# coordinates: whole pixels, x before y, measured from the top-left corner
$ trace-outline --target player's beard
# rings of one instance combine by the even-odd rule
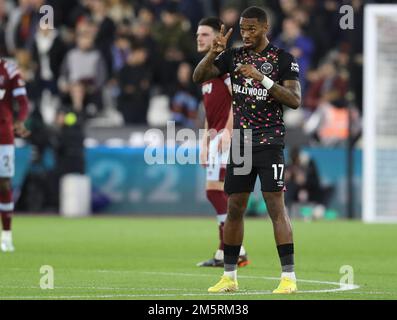
[[[254,41],[250,39],[247,43],[245,39],[245,42],[243,39],[243,44],[244,48],[253,50],[255,46],[255,42]]]
[[[261,42],[261,38],[250,38],[249,40],[248,38],[249,45],[246,46],[244,41],[244,47],[251,50],[255,50],[259,47]]]

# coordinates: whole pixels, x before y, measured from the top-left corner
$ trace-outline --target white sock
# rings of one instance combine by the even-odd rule
[[[241,246],[239,255],[241,256],[246,255],[246,252],[244,247],[242,246]]]
[[[5,231],[3,230],[1,234],[1,241],[5,241],[8,242],[12,241],[12,231]]]
[[[290,279],[294,281],[296,281],[296,279],[295,272],[282,272],[281,276],[282,278],[285,277]]]
[[[224,260],[224,252],[225,251],[218,249],[215,254],[214,258],[217,260]]]
[[[237,278],[237,270],[233,271],[224,271],[224,276],[227,276],[234,280],[238,279]]]
[[[217,214],[217,219],[218,225],[222,225],[220,224],[225,223],[227,215],[227,213],[224,214],[218,215]]]

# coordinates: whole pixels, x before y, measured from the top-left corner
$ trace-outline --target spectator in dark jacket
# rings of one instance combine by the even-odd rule
[[[183,61],[191,61],[196,54],[194,50],[195,46],[193,37],[188,28],[186,28],[181,17],[177,11],[177,7],[169,6],[161,13],[161,21],[154,26],[153,31],[153,39],[157,42],[159,50],[159,55],[156,70],[157,78],[159,83],[164,89],[166,94],[171,95],[170,83],[175,84],[177,81],[175,71],[180,63]]]
[[[42,91],[46,89],[50,91],[53,95],[58,93],[57,83],[60,73],[60,67],[67,51],[67,48],[57,30],[48,28],[38,28],[38,32],[35,36],[35,40],[33,46],[33,60],[37,63],[36,72],[36,80],[38,84],[39,94],[41,95]]]
[[[96,47],[100,50],[105,61],[106,62],[107,74],[110,75],[112,70],[112,54],[111,49],[114,39],[115,39],[116,27],[114,23],[107,15],[107,8],[105,0],[91,0],[91,17],[94,22],[97,26],[97,32],[95,38],[95,43]]]
[[[121,69],[118,76],[118,81],[120,90],[120,94],[118,100],[118,107],[123,116],[124,120],[126,124],[147,124],[147,114],[149,103],[149,92],[151,79],[151,75],[146,65],[148,53],[145,47],[138,47],[133,49],[131,53],[129,53],[127,60],[127,64],[123,67]]]

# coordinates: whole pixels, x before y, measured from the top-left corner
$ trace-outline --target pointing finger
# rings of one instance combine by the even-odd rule
[[[223,37],[225,30],[225,25],[223,24],[221,26],[220,33]]]
[[[237,72],[240,70],[243,65],[240,63],[238,63],[237,66],[234,71]]]
[[[225,36],[226,41],[229,39],[233,31],[233,30],[234,29],[230,28]]]

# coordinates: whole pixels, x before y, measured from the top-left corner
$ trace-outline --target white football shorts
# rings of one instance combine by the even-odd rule
[[[222,134],[218,134],[214,139],[210,140],[208,154],[208,164],[206,172],[207,176],[207,181],[224,181],[225,173],[229,155],[229,149],[223,152],[218,152],[218,144]]]
[[[0,177],[5,178],[11,178],[14,176],[15,170],[15,149],[14,145],[0,145]]]

